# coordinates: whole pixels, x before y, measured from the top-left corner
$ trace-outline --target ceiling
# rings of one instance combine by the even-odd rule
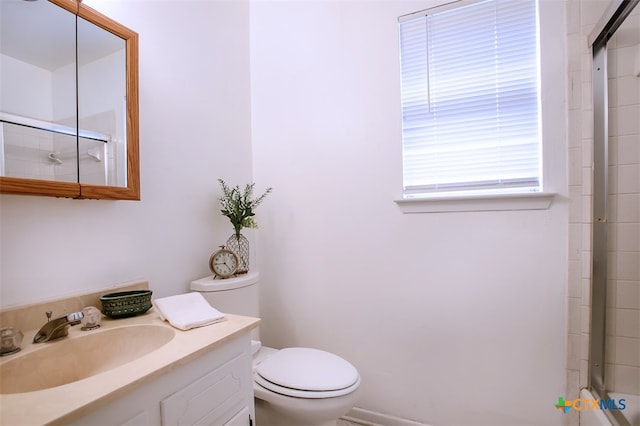
[[[75,16],[64,9],[46,0],[27,1],[23,0],[0,0],[0,53],[16,59],[52,71],[76,61],[75,42]],[[124,40],[80,18],[78,22],[78,60],[81,64],[91,62],[99,58],[124,48]]]

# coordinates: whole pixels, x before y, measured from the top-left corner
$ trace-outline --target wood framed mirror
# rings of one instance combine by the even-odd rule
[[[140,200],[138,100],[138,34],[76,0],[3,0],[0,18],[2,24],[0,106],[0,193],[78,198]],[[33,81],[28,78],[33,74],[39,76]],[[46,32],[39,34],[32,33],[41,30]]]

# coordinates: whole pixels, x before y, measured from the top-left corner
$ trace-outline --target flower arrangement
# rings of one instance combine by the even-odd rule
[[[235,230],[235,235],[239,238],[242,228],[257,228],[257,224],[254,218],[255,214],[254,209],[259,206],[266,196],[272,191],[271,187],[267,188],[265,192],[260,196],[254,199],[252,197],[255,183],[247,184],[242,192],[238,184],[234,187],[229,187],[223,179],[218,179],[224,194],[219,199],[222,207],[221,212],[224,216],[228,217]]]

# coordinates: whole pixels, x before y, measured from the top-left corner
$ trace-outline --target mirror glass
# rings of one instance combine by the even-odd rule
[[[73,182],[78,182],[76,162],[76,110],[75,87],[76,52],[75,15],[51,3],[42,1],[2,0],[0,4],[0,77],[0,116],[1,124],[0,142],[2,146],[0,168],[3,176],[7,176]]]
[[[139,199],[137,87],[137,34],[116,22],[73,0],[1,0],[0,14],[0,192],[7,193],[62,196],[84,198]]]
[[[77,58],[78,64],[77,82],[78,86],[78,105],[77,112],[79,133],[78,148],[78,168],[81,183],[89,183],[99,185],[126,186],[126,136],[125,132],[126,106],[126,45],[123,39],[78,16]]]

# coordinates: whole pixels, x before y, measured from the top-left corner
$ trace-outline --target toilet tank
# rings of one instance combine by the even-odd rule
[[[190,287],[192,291],[196,291],[201,293],[211,306],[224,313],[236,314],[254,317],[259,317],[258,292],[258,285],[259,273],[255,271],[249,272],[232,278],[222,279],[211,276],[205,277],[192,282]]]

